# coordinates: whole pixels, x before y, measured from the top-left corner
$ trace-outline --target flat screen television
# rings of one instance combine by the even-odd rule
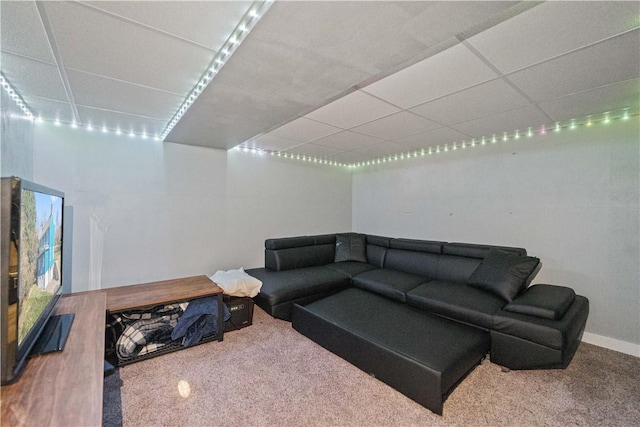
[[[73,315],[54,316],[55,305],[62,292],[62,276],[63,218],[64,196],[62,192],[15,177],[1,178],[0,208],[1,212],[0,235],[1,246],[0,259],[1,278],[0,295],[0,361],[2,386],[15,381],[23,369],[29,356],[63,349],[73,320]]]

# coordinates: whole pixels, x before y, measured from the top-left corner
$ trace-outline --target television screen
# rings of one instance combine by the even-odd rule
[[[20,235],[18,301],[18,346],[21,346],[25,338],[34,327],[41,316],[53,300],[61,285],[62,225],[62,214],[63,198],[56,195],[39,192],[28,189],[23,186],[20,201]]]
[[[0,382],[3,386],[16,380],[27,362],[29,356],[63,350],[73,320],[73,314],[54,315],[56,303],[62,292],[62,283],[64,235],[63,227],[64,193],[15,177],[3,177],[0,181],[0,366]]]

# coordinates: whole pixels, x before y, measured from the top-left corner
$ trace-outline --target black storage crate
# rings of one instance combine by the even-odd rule
[[[224,295],[223,299],[231,314],[231,318],[225,322],[225,332],[241,329],[252,324],[252,321],[254,306],[253,300],[248,297],[237,297]]]

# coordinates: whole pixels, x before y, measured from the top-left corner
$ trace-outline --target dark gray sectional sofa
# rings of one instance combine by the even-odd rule
[[[291,321],[296,330],[435,412],[441,415],[444,400],[460,381],[489,353],[491,361],[510,369],[564,368],[569,364],[579,344],[588,316],[588,300],[566,287],[550,285],[529,285],[541,267],[540,261],[521,248],[392,238],[354,233],[270,239],[265,242],[265,267],[246,271],[263,282],[260,294],[255,297],[255,302],[272,316]]]

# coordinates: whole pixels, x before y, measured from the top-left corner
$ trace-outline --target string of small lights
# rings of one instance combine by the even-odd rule
[[[270,7],[274,0],[268,0],[264,1],[254,1],[245,14],[240,20],[220,50],[214,57],[208,67],[194,87],[187,96],[181,105],[161,133],[160,137],[163,141],[186,112],[202,93],[240,45]]]
[[[564,122],[557,122],[553,124],[527,128],[478,138],[473,138],[459,142],[453,142],[415,150],[411,150],[355,163],[346,163],[333,160],[300,154],[289,153],[285,151],[275,151],[245,146],[239,146],[235,148],[244,153],[273,156],[281,158],[312,163],[342,167],[353,169],[428,156],[438,155],[449,152],[519,140],[525,138],[530,138],[536,135],[543,136],[549,133],[556,133],[566,130],[573,130],[580,126],[589,127],[599,124],[607,125],[617,120],[626,121],[630,119],[632,115],[639,115],[638,111],[632,114],[630,107],[614,112],[610,111],[600,114],[587,116],[581,119],[574,119]]]
[[[18,93],[6,78],[2,72],[0,72],[0,84],[8,95],[23,112],[25,114],[26,118],[32,120],[34,116],[31,110]]]

